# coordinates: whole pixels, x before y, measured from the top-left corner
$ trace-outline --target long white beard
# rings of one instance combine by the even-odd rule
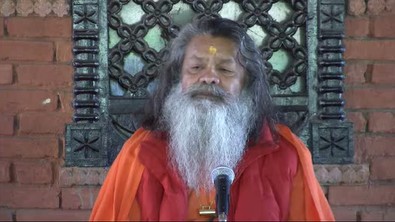
[[[203,85],[191,87],[187,92],[182,93],[180,85],[176,85],[171,91],[165,102],[163,110],[163,119],[168,126],[170,135],[169,142],[169,158],[172,165],[177,169],[189,188],[198,191],[202,189],[206,190],[210,190],[213,186],[210,176],[212,170],[219,165],[224,165],[234,169],[244,153],[251,124],[255,119],[252,113],[252,102],[251,97],[244,92],[237,99],[229,95],[217,87],[213,90],[211,86],[207,87]],[[208,89],[210,95],[217,95],[213,97],[203,98],[199,98],[198,95],[206,94]]]

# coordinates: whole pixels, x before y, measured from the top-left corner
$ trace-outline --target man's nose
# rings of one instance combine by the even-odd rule
[[[209,68],[211,69],[207,69],[204,73],[203,72],[199,79],[199,82],[205,84],[214,84],[216,85],[220,83],[220,80],[217,73],[213,69]]]

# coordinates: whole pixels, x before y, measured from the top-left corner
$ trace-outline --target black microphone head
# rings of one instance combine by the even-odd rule
[[[224,175],[228,176],[228,178],[230,182],[230,185],[233,181],[235,176],[234,171],[230,168],[226,166],[219,166],[214,169],[213,169],[211,173],[211,177],[214,184],[215,179],[220,175]]]

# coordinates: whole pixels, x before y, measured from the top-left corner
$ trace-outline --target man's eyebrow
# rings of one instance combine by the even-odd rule
[[[230,58],[217,58],[220,64],[234,64],[236,60],[232,57],[228,57]],[[199,55],[191,55],[190,59],[196,60],[200,62],[201,61],[207,60],[206,59],[206,58],[198,56]]]
[[[204,59],[203,57],[200,57],[196,55],[192,55],[191,58],[192,59],[199,60],[200,61]]]
[[[235,59],[233,58],[222,58],[224,59],[219,59],[219,62],[222,64],[231,64],[235,63]]]

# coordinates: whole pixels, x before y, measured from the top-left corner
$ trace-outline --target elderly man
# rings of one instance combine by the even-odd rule
[[[230,189],[229,220],[277,220],[334,220],[333,215],[319,184],[315,177],[309,151],[297,137],[285,126],[276,124],[276,117],[269,92],[262,58],[253,41],[237,23],[227,19],[216,18],[203,20],[185,26],[171,44],[171,49],[169,57],[160,76],[160,81],[143,124],[125,144],[110,170],[97,199],[90,220],[213,220],[215,216],[208,213],[215,208],[215,190],[210,175],[212,170],[219,166],[227,166],[235,171],[235,179]]]

